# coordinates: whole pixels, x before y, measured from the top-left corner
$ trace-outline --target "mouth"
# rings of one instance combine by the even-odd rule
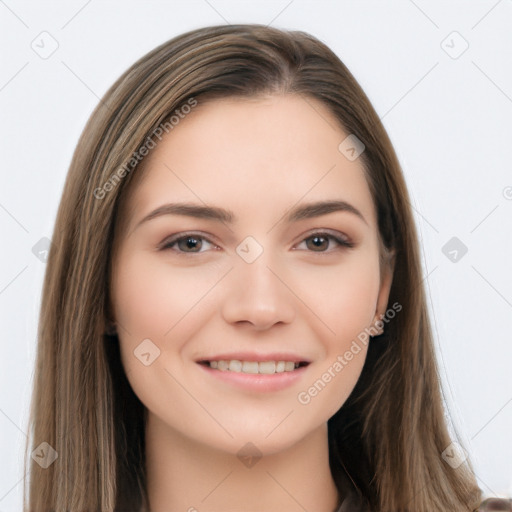
[[[231,360],[201,360],[196,363],[218,371],[248,374],[258,374],[269,375],[295,371],[310,364],[307,360],[298,362],[281,360],[271,361],[250,361],[233,359]]]

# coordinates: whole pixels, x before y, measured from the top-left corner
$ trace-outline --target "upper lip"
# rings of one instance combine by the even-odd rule
[[[233,360],[262,362],[269,361],[288,361],[298,363],[304,362],[308,363],[312,362],[308,359],[293,353],[281,352],[277,352],[265,354],[250,352],[232,352],[222,354],[202,357],[196,360],[196,362],[215,361],[225,360],[229,361]]]

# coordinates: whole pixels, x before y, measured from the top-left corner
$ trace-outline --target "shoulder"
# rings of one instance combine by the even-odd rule
[[[512,512],[512,499],[498,498],[486,498],[480,505],[476,512],[496,512],[500,511],[507,512]]]

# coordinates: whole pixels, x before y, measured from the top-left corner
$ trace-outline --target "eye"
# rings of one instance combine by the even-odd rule
[[[196,254],[208,251],[207,243],[215,248],[219,248],[202,235],[193,233],[186,233],[179,235],[175,235],[163,243],[159,250],[172,250],[175,252],[183,254]],[[355,244],[339,236],[336,236],[326,232],[316,232],[304,239],[301,244],[306,243],[306,247],[312,252],[323,253],[328,253],[333,250],[326,250],[333,242],[340,247],[352,248]]]
[[[313,252],[323,253],[332,251],[325,250],[329,244],[330,241],[334,241],[339,246],[348,248],[352,248],[355,244],[341,237],[333,235],[329,233],[325,232],[316,232],[304,239],[301,243],[306,243],[306,247]]]
[[[161,246],[161,250],[171,249],[179,253],[189,253],[191,254],[203,252],[201,249],[205,247],[205,243],[208,244],[214,245],[203,236],[198,234],[190,233],[179,236],[175,236],[168,240]],[[178,250],[172,248],[175,246],[178,246]]]

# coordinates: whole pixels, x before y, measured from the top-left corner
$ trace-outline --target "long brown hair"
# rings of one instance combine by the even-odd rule
[[[349,489],[373,510],[429,512],[436,510],[465,511],[477,509],[482,497],[469,460],[454,469],[441,456],[453,440],[449,435],[424,288],[417,235],[405,181],[390,139],[365,93],[339,58],[323,43],[306,33],[251,24],[214,26],[193,30],[166,42],[137,61],[110,88],[92,114],[80,138],[71,163],[59,207],[44,282],[27,446],[31,447],[28,511],[147,511],[144,438],[146,410],[132,390],[121,365],[118,338],[104,334],[110,313],[109,289],[114,239],[121,204],[135,182],[141,150],[161,127],[172,130],[172,116],[185,111],[183,106],[231,96],[248,98],[271,94],[295,94],[319,100],[331,110],[345,133],[356,135],[366,146],[361,159],[378,216],[379,235],[386,249],[396,251],[395,268],[389,303],[403,307],[378,339],[369,341],[367,358],[359,381],[343,407],[327,422],[331,472],[341,494]]]

